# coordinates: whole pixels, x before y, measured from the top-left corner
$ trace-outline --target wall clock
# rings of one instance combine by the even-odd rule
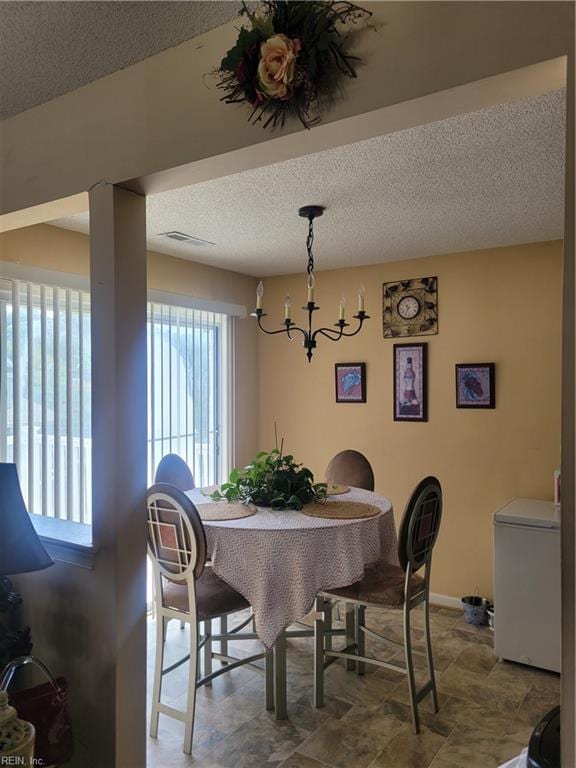
[[[438,322],[437,277],[423,278],[383,283],[383,333],[385,338],[394,338],[408,336],[429,335],[438,333]]]

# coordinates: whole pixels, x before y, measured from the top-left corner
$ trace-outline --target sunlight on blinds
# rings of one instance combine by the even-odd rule
[[[91,438],[90,304],[88,292],[43,286],[27,282],[0,278],[0,461],[16,462],[23,491],[29,512],[86,523],[91,522]]]
[[[91,525],[92,488],[90,298],[87,291],[42,285],[16,279],[0,278],[0,461],[16,462],[29,512]],[[197,486],[219,484],[228,470],[230,369],[229,365],[231,318],[226,314],[148,302],[148,478],[151,485],[157,464],[165,453],[176,452],[190,465]]]

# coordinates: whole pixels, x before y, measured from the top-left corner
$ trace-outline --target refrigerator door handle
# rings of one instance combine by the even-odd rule
[[[494,523],[495,526],[500,526],[508,528],[522,529],[537,530],[535,531],[541,530],[556,531],[560,532],[559,527],[550,524],[536,525],[532,525],[524,523],[513,523],[495,520]]]

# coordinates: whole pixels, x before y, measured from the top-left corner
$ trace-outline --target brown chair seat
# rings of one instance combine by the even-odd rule
[[[211,567],[206,567],[196,582],[196,596],[198,619],[202,621],[218,617],[233,612],[242,610],[249,607],[249,603],[242,595],[221,579],[214,573]],[[180,583],[165,580],[163,589],[164,601],[164,607],[188,613],[188,589],[185,581]]]
[[[327,590],[321,594],[330,598],[339,599],[366,605],[376,605],[390,608],[399,607],[404,604],[404,596],[406,573],[400,566],[386,563],[380,563],[366,570],[363,579],[349,586]],[[422,587],[424,580],[416,574],[411,576],[410,587],[412,595],[416,594]]]

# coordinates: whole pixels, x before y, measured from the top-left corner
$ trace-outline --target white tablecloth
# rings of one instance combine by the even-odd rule
[[[365,568],[381,560],[397,563],[397,538],[391,503],[386,498],[360,489],[352,489],[350,493],[332,498],[339,501],[360,501],[378,506],[382,510],[378,516],[359,520],[337,520],[311,517],[295,511],[273,511],[260,507],[255,515],[237,520],[204,522],[210,556],[215,573],[244,596],[253,608],[258,633],[265,646],[271,647],[282,631],[295,621],[301,619],[312,609],[317,593],[325,589],[347,586],[362,578]],[[195,504],[210,502],[198,489],[186,493]]]

